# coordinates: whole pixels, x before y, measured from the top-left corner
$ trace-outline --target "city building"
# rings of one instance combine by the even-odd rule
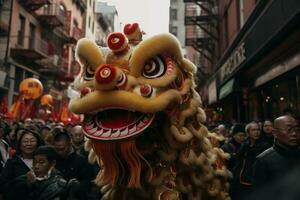
[[[186,45],[192,47],[201,54],[199,61],[203,73],[197,76],[206,80],[205,87],[201,87],[201,94],[209,119],[228,121],[244,121],[270,119],[287,112],[300,113],[300,103],[299,65],[300,59],[299,48],[300,32],[298,25],[300,21],[300,2],[295,0],[284,2],[280,0],[265,1],[261,0],[227,0],[221,1],[209,0],[182,0],[185,4],[185,25],[194,31],[190,34],[186,34]]]
[[[185,43],[187,51],[187,57],[194,63],[195,63],[198,69],[197,72],[197,78],[198,90],[200,94],[205,105],[207,105],[209,101],[208,96],[209,98],[207,84],[212,73],[218,57],[218,29],[217,6],[217,0],[211,0],[210,1],[204,0],[183,0],[185,12],[184,22],[186,29],[186,34]]]
[[[44,89],[44,93],[48,93],[52,95],[57,104],[64,98],[64,90],[67,88],[68,84],[79,71],[80,68],[74,57],[75,47],[77,40],[83,37],[83,18],[86,8],[86,3],[82,0],[35,0],[29,1],[11,0],[3,0],[1,6],[0,27],[0,85],[1,91],[0,97],[8,96],[9,106],[18,95],[18,90],[20,82],[26,78],[33,77],[37,78],[43,83]]]
[[[96,35],[97,35],[96,39],[95,39],[98,45],[102,46],[106,46],[106,41],[108,34],[115,31],[117,32],[121,31],[121,25],[116,7],[113,5],[109,5],[105,2],[97,1],[96,4],[95,12],[97,21],[98,21],[100,26],[96,29]]]
[[[222,113],[223,120],[228,121],[234,120],[241,121],[245,121],[271,119],[285,113],[299,113],[300,109],[300,48],[299,44],[300,40],[300,1],[294,0],[289,1],[275,0],[266,1],[260,0],[225,0],[219,2],[219,25],[220,29],[219,36],[219,56],[214,67],[214,72],[211,77],[208,86],[211,106],[219,109]]]
[[[206,62],[205,55],[202,55],[201,50],[194,45],[197,44],[197,38],[204,32],[195,24],[190,22],[188,17],[199,15],[201,10],[199,6],[193,3],[186,3],[182,0],[170,0],[170,23],[169,32],[176,36],[180,43],[181,44],[184,56],[194,63],[197,67],[197,74],[196,78],[197,82],[197,89],[201,96],[208,96],[204,93],[206,93],[205,81],[209,72],[206,70],[210,69]]]

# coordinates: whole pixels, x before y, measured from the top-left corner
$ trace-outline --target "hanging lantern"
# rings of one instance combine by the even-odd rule
[[[49,94],[45,94],[47,95],[43,95],[41,98],[41,105],[44,106],[48,106],[53,104],[53,97]]]
[[[25,99],[32,100],[37,98],[40,97],[43,92],[43,86],[41,82],[38,79],[34,78],[29,78],[22,80],[19,87],[19,91],[23,96]]]

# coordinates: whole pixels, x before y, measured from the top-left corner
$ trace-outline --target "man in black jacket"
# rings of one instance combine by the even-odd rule
[[[90,189],[92,181],[94,177],[92,165],[88,163],[87,159],[80,155],[76,154],[72,147],[70,135],[63,129],[57,133],[54,137],[54,146],[56,150],[59,155],[59,160],[58,158],[56,164],[56,168],[60,171],[65,179],[71,184],[71,194],[73,194],[75,199],[85,200],[87,193]]]
[[[257,160],[254,167],[254,172],[253,183],[256,190],[271,188],[277,183],[279,179],[282,180],[291,172],[295,169],[299,167],[300,163],[299,139],[300,135],[300,131],[298,123],[292,116],[285,115],[277,118],[274,122],[274,135],[275,141],[274,146],[268,149],[264,152],[257,156]],[[264,197],[269,194],[264,193]]]
[[[231,196],[233,200],[240,200],[245,199],[248,195],[252,193],[253,189],[252,182],[253,168],[256,160],[256,156],[263,152],[268,148],[267,144],[259,141],[260,131],[258,123],[253,121],[247,124],[245,128],[246,133],[248,138],[246,139],[238,150],[236,154],[237,161],[235,166],[233,170],[233,178],[231,186],[232,191]]]
[[[231,133],[231,137],[232,137],[229,142],[225,144],[221,147],[223,150],[225,152],[230,154],[230,158],[227,163],[227,166],[230,171],[232,171],[236,163],[236,154],[241,145],[244,141],[246,139],[245,126],[244,124],[235,124],[233,128]]]

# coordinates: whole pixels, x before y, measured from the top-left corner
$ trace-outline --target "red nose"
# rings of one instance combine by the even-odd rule
[[[100,84],[107,84],[111,82],[115,79],[116,75],[116,69],[112,66],[107,64],[103,64],[98,67],[96,71],[95,76],[96,81]]]

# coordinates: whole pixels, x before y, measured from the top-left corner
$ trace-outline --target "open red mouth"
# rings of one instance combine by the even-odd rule
[[[147,128],[152,122],[156,114],[146,114],[139,112],[132,112],[127,110],[121,109],[106,109],[106,110],[99,112],[92,117],[86,118],[83,124],[83,130],[85,135],[89,138],[100,140],[118,140],[127,138],[132,137],[137,135]]]

